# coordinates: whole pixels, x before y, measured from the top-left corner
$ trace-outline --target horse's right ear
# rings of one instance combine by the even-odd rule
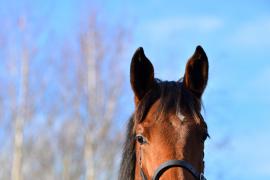
[[[197,47],[194,54],[193,55],[189,60],[187,63],[184,78],[184,87],[185,87],[195,95],[199,98],[201,98],[202,95],[205,88],[207,84],[208,78],[208,67],[209,69],[208,60],[206,54],[201,46],[197,46]]]
[[[135,97],[135,103],[137,104],[144,96],[154,85],[155,84],[154,75],[154,69],[152,64],[145,55],[142,47],[139,47],[134,54],[132,58],[130,70],[130,78],[131,86],[133,90]]]

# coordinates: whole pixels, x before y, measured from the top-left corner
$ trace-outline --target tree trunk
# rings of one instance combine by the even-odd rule
[[[93,156],[94,158],[93,145],[90,133],[88,132],[86,133],[85,142],[85,153],[84,151],[85,159],[86,170],[85,177],[86,175],[86,180],[95,180],[95,176],[94,161]]]
[[[14,146],[13,155],[12,172],[12,180],[22,180],[22,157],[23,139],[23,118],[19,117],[17,117],[15,121],[14,138]]]
[[[88,100],[88,114],[89,120],[88,118],[86,125],[87,123],[85,134],[85,147],[84,151],[85,155],[86,173],[86,180],[95,180],[95,175],[94,154],[94,148],[93,146],[94,144],[92,136],[93,136],[93,131],[96,121],[96,116],[97,96],[97,80],[96,61],[94,52],[95,44],[95,36],[93,31],[92,31],[87,34],[87,38],[85,39],[85,43],[84,52],[86,60],[87,66],[87,78]]]
[[[14,124],[14,132],[13,157],[12,170],[11,174],[12,180],[23,180],[22,170],[23,148],[23,140],[24,140],[23,136],[23,132],[26,114],[26,99],[28,87],[29,62],[28,53],[25,49],[23,52],[21,64],[21,72],[20,74],[21,78],[19,92],[19,97],[17,109],[17,113]]]

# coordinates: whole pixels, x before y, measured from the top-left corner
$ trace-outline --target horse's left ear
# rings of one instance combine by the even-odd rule
[[[141,47],[136,50],[136,51],[133,56],[130,69],[130,80],[133,91],[135,95],[135,103],[137,104],[145,95],[149,90],[151,90],[155,83],[154,76],[154,68],[152,64],[149,59],[145,56],[144,51],[142,47]]]
[[[208,59],[206,55],[206,54],[201,46],[197,46],[197,47],[194,54],[193,55],[188,61],[186,66],[184,78],[184,87],[191,91],[191,92],[199,98],[201,98],[202,95],[205,88],[207,84],[208,78]]]

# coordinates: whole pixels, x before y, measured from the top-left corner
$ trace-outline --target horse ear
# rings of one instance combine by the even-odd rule
[[[135,95],[135,99],[136,103],[141,100],[148,91],[153,87],[155,83],[154,76],[154,70],[153,66],[146,56],[145,57],[144,51],[142,47],[139,47],[135,52],[132,58],[130,70],[130,78],[131,86]]]
[[[194,54],[193,55],[188,61],[186,66],[184,78],[184,87],[191,91],[191,92],[199,98],[201,98],[201,96],[207,84],[208,78],[208,59],[206,55],[206,54],[201,46],[197,46],[197,47]]]

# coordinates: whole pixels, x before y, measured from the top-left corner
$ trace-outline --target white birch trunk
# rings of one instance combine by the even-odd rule
[[[12,166],[11,179],[14,180],[23,180],[22,170],[22,166],[23,162],[22,163],[23,157],[23,140],[24,140],[23,136],[23,132],[26,114],[26,102],[28,86],[29,63],[28,52],[24,49],[23,52],[21,64],[21,69],[20,74],[21,78],[20,80],[19,97],[17,109],[17,113],[14,124],[14,131],[13,152],[13,159]]]
[[[85,41],[85,56],[87,64],[87,78],[88,100],[88,113],[89,117],[85,134],[85,148],[84,152],[85,152],[86,174],[86,180],[95,180],[95,175],[94,154],[94,149],[93,144],[94,144],[92,136],[93,136],[92,131],[95,125],[96,121],[96,110],[95,105],[96,107],[97,86],[97,82],[96,61],[94,51],[95,46],[94,41],[95,39],[94,32],[90,31]]]

